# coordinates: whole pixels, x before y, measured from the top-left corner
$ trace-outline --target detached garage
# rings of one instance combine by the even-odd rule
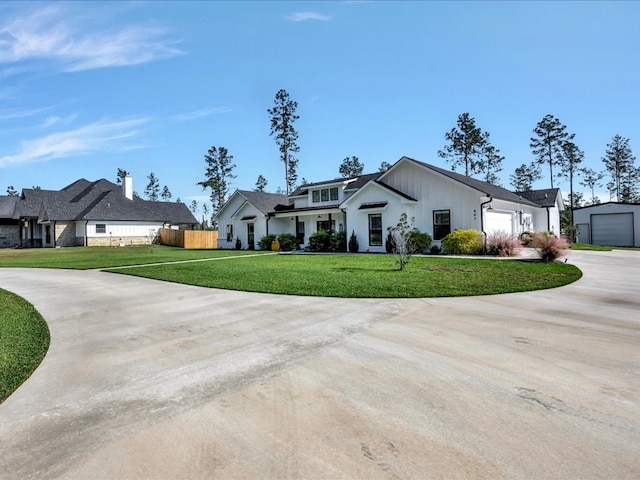
[[[640,247],[640,204],[609,202],[580,208],[574,210],[574,223],[579,228],[578,241],[595,245],[627,247]]]

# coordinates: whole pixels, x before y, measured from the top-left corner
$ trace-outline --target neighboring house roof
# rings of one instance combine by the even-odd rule
[[[0,219],[13,219],[16,206],[19,200],[19,196],[0,196]]]
[[[17,204],[16,212],[19,217],[37,217],[42,221],[133,221],[166,222],[174,224],[194,224],[198,222],[185,204],[173,202],[157,202],[149,201],[138,198],[128,199],[122,195],[121,187],[105,179],[92,182],[85,179],[80,179],[59,191],[26,189],[22,191],[21,201]]]
[[[581,207],[577,207],[572,210],[578,210],[587,209],[601,207],[607,205],[616,205],[620,206],[622,210],[629,207],[635,207],[640,206],[640,203],[632,203],[622,202],[610,201],[601,203],[588,205]]]
[[[527,191],[515,192],[517,196],[518,195],[542,207],[552,207],[556,206],[556,200],[560,190],[557,188],[553,188],[551,189],[531,190]]]

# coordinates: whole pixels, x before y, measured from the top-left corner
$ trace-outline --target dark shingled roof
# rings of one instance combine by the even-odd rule
[[[15,207],[19,200],[19,196],[0,196],[0,219],[13,219],[14,215]]]
[[[277,205],[289,205],[289,200],[286,194],[278,194],[258,191],[238,190],[238,193],[245,197],[248,202],[265,215],[273,211]]]
[[[342,177],[324,181],[311,183],[300,186],[290,194],[291,197],[307,195],[309,188],[332,184],[335,184],[349,182],[345,189],[348,190],[358,189],[371,180],[377,179],[383,173],[381,172],[370,174],[366,174],[351,178],[346,178]]]
[[[18,217],[39,217],[43,207],[46,219],[52,221],[77,221],[81,220],[132,221],[166,222],[174,224],[197,224],[196,219],[185,204],[173,202],[156,202],[148,201],[135,197],[131,200],[123,196],[121,187],[105,179],[92,182],[85,179],[80,179],[59,191],[24,189],[16,210]]]
[[[552,189],[547,189],[524,191],[520,192],[516,192],[516,194],[542,207],[553,207],[557,204],[555,203],[559,190],[557,187]]]

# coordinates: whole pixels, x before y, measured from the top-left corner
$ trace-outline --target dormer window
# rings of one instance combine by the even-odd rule
[[[339,199],[338,187],[333,187],[331,188],[325,188],[312,191],[312,201],[313,203],[333,201],[338,201]]]

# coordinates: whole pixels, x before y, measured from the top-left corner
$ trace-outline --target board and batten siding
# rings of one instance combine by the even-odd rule
[[[480,230],[480,206],[482,193],[466,186],[461,183],[416,164],[407,161],[403,168],[390,171],[389,175],[383,177],[381,181],[396,189],[404,192],[416,199],[420,206],[416,207],[415,226],[421,231],[433,236],[433,210],[450,210],[451,218],[451,232],[457,228]]]

